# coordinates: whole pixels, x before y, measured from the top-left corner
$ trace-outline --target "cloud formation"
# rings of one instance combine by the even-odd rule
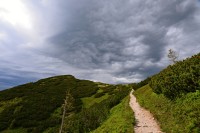
[[[158,72],[170,63],[167,58],[168,49],[172,48],[179,53],[180,60],[197,53],[200,51],[199,39],[200,29],[200,5],[198,1],[184,0],[127,0],[128,1],[120,0],[100,0],[102,1],[95,0],[91,1],[87,0],[42,0],[40,1],[23,1],[31,21],[31,27],[19,27],[2,20],[0,7],[0,49],[2,53],[0,56],[0,69],[1,79],[0,86],[7,84],[11,86],[29,81],[36,80],[40,78],[62,74],[71,74],[79,78],[110,83],[121,83],[136,82]]]

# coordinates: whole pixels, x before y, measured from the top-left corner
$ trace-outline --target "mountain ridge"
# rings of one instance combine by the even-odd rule
[[[18,129],[22,133],[31,132],[35,133],[46,132],[58,132],[60,127],[63,110],[63,105],[67,95],[71,96],[72,100],[67,102],[72,106],[72,108],[66,108],[67,111],[64,125],[64,130],[72,130],[71,132],[79,131],[80,132],[87,132],[96,128],[107,118],[109,114],[109,110],[116,105],[129,93],[130,89],[128,86],[122,85],[111,85],[87,80],[83,80],[77,79],[71,75],[63,75],[59,76],[51,77],[45,79],[41,79],[33,83],[33,82],[17,86],[6,90],[0,91],[0,131],[7,132],[11,132],[15,133]],[[75,123],[80,125],[78,127],[67,127],[67,121],[76,122],[75,120],[78,116],[80,120],[85,121],[86,118],[90,124],[80,123]],[[89,114],[91,118],[93,117],[97,120],[96,125],[93,119],[87,119]],[[94,112],[97,115],[93,116]]]

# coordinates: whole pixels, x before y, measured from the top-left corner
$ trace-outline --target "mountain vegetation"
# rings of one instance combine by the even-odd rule
[[[155,75],[151,78],[150,85],[154,92],[158,94],[164,94],[167,98],[172,99],[174,99],[190,92],[193,92],[200,91],[200,53],[196,55],[195,55],[190,58],[184,59],[186,60],[176,62],[176,64],[172,65],[170,65],[159,73]]]
[[[152,76],[150,80],[147,81],[150,83],[140,88],[136,88],[136,90],[134,93],[140,105],[148,109],[156,118],[159,122],[163,131],[167,133],[200,133],[200,53],[182,61],[179,61],[174,64],[169,66],[156,75]]]
[[[65,75],[42,79],[34,83],[29,83],[5,90],[0,92],[0,132],[7,133],[28,133],[26,132],[35,133],[52,133],[59,132],[60,127],[63,122],[62,132],[76,133],[87,132],[94,130],[100,126],[110,115],[110,110],[117,105],[127,96],[130,91],[130,87],[123,85],[111,85],[100,83],[96,83],[91,81],[85,80],[80,80],[70,75]],[[64,118],[62,122],[62,117],[62,115]]]
[[[129,84],[132,88],[132,89],[136,90],[146,85],[151,81],[151,77],[147,77],[147,78],[137,83],[133,83]]]
[[[167,133],[175,132],[184,133],[200,133],[200,59],[200,53],[182,61],[178,61],[164,69],[159,73],[150,77],[138,83],[134,83],[127,85],[112,85],[94,82],[87,80],[80,80],[70,75],[64,75],[42,79],[34,83],[29,83],[11,88],[0,92],[0,132],[5,133],[54,133],[58,132],[63,133],[86,133],[90,132],[94,133],[105,132],[118,132],[122,133],[133,132],[133,126],[135,122],[132,111],[129,106],[129,97],[128,95],[131,89],[135,90],[134,94],[137,98],[138,102],[144,107],[150,110],[159,122],[163,131]]]
[[[110,112],[111,112],[107,120],[99,127],[95,130],[91,132],[93,133],[133,133],[134,131],[135,120],[132,109],[130,108],[129,103],[129,96],[127,96],[127,97],[123,99],[121,103],[116,106],[112,108]]]
[[[121,102],[121,100],[125,98],[128,95],[130,91],[130,87],[121,85],[114,86],[108,85],[110,86],[102,87],[100,88],[97,93],[89,97],[86,97],[82,98],[84,104],[82,110],[78,113],[74,113],[73,111],[69,111],[68,115],[65,118],[64,127],[63,131],[65,132],[74,133],[84,133],[89,132],[96,129],[97,128],[110,116],[110,110]],[[102,95],[100,100],[98,95],[98,101],[95,97],[95,96],[100,93],[105,95],[105,97]],[[97,101],[92,103],[91,105],[91,101]],[[85,100],[87,99],[92,99],[90,100]]]
[[[159,122],[161,127],[164,132],[169,133],[199,133],[200,131],[200,92],[198,92],[200,91],[187,93],[187,94],[174,100],[173,101],[169,99],[162,94],[157,94],[153,92],[151,86],[147,85],[140,88],[134,92],[135,97],[136,96],[137,100],[140,104],[142,106],[149,110]]]

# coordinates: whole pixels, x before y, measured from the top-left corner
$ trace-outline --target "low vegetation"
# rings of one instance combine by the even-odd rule
[[[89,108],[90,107],[96,103],[96,104],[99,103],[104,100],[108,98],[110,96],[107,94],[105,94],[99,97],[94,97],[97,96],[95,95],[100,93],[97,93],[96,93],[96,94],[90,97],[85,97],[81,99],[83,103],[83,107],[85,108]]]
[[[85,80],[81,80],[77,79],[70,75],[64,75],[40,80],[34,83],[30,83],[22,85],[9,89],[0,92],[0,132],[7,133],[50,133],[55,133],[59,131],[61,124],[63,112],[65,109],[65,114],[63,126],[63,132],[72,133],[85,133],[94,130],[103,124],[108,118],[111,114],[111,109],[120,103],[122,99],[127,96],[130,91],[130,87],[122,85],[111,85],[100,83],[95,83],[91,81]]]
[[[139,83],[135,83],[128,85],[112,85],[100,83],[96,83],[86,80],[80,80],[70,75],[58,76],[40,80],[34,83],[29,83],[5,90],[0,92],[0,132],[7,133],[54,133],[59,131],[61,123],[63,123],[62,130],[63,132],[72,133],[83,133],[94,132],[92,133],[105,132],[126,133],[133,132],[133,124],[135,124],[132,111],[128,104],[128,95],[131,88],[135,90],[135,94],[140,104],[151,111],[160,123],[164,132],[175,133],[200,133],[200,72],[200,53],[183,61],[179,61],[174,64],[169,66],[158,74],[154,75]]]
[[[151,77],[149,77],[145,79],[144,80],[137,83],[133,83],[129,84],[132,88],[132,89],[136,90],[146,85],[151,81]]]
[[[0,92],[0,132],[12,131],[12,132],[20,130],[22,133],[25,132],[37,133],[44,132],[54,132],[52,133],[58,132],[61,123],[61,119],[62,113],[61,107],[64,102],[66,91],[70,91],[74,98],[73,108],[73,112],[77,113],[81,111],[83,103],[82,104],[81,98],[85,97],[89,97],[97,92],[98,86],[93,82],[85,80],[81,80],[75,79],[73,76],[67,75],[65,76],[58,76],[40,80],[35,83],[30,83],[22,85],[6,90]]]
[[[195,92],[198,90],[200,90],[200,53],[198,54],[193,56],[182,61],[179,61],[177,62],[173,65],[168,66],[167,68],[163,70],[158,74],[155,75],[151,78],[150,85],[155,93],[159,94],[163,94],[168,98],[173,100],[174,99],[190,92]]]
[[[116,106],[111,109],[110,114],[110,115],[106,121],[98,128],[95,130],[91,132],[93,133],[133,133],[134,131],[134,123],[135,125],[134,115],[132,110],[129,105],[129,96],[127,96],[127,97],[123,99],[123,101]]]
[[[135,91],[134,94],[137,98],[137,99],[141,106],[142,106],[146,108],[151,111],[150,112],[154,114],[154,115],[160,123],[162,130],[167,133],[199,133],[200,131],[200,91],[192,92],[188,93],[185,95],[173,101],[167,98],[162,94],[159,95],[153,92],[151,87],[148,85],[145,86]]]
[[[89,103],[89,102],[88,98],[82,98],[84,105],[85,109],[84,107],[79,113],[69,112],[64,121],[65,121],[64,127],[63,131],[66,132],[66,131],[69,133],[84,133],[92,131],[99,127],[110,115],[110,111],[112,108],[120,103],[122,99],[128,95],[130,91],[130,87],[119,85],[115,86],[109,86],[109,91],[104,88],[100,88],[105,92],[105,95],[99,98],[102,100],[100,100],[93,97],[95,96],[94,94],[91,98],[90,96],[89,99],[92,99],[97,102],[95,102]]]
[[[134,93],[140,105],[146,108],[151,111],[160,123],[162,128],[164,132],[168,133],[199,133],[200,131],[200,73],[200,53],[182,61],[173,61],[176,64],[170,65],[159,73],[141,82],[141,84],[146,83],[144,84],[150,83],[138,89],[139,84],[133,84],[133,89],[137,90]]]

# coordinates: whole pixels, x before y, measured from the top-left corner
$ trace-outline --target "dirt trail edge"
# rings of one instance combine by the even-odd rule
[[[134,112],[135,117],[136,121],[136,124],[134,129],[135,131],[135,133],[162,133],[162,131],[160,129],[159,125],[156,121],[151,113],[147,110],[141,107],[137,101],[136,102],[136,98],[133,94],[132,95],[133,91],[131,91],[130,96],[130,100],[129,104],[130,106]]]

